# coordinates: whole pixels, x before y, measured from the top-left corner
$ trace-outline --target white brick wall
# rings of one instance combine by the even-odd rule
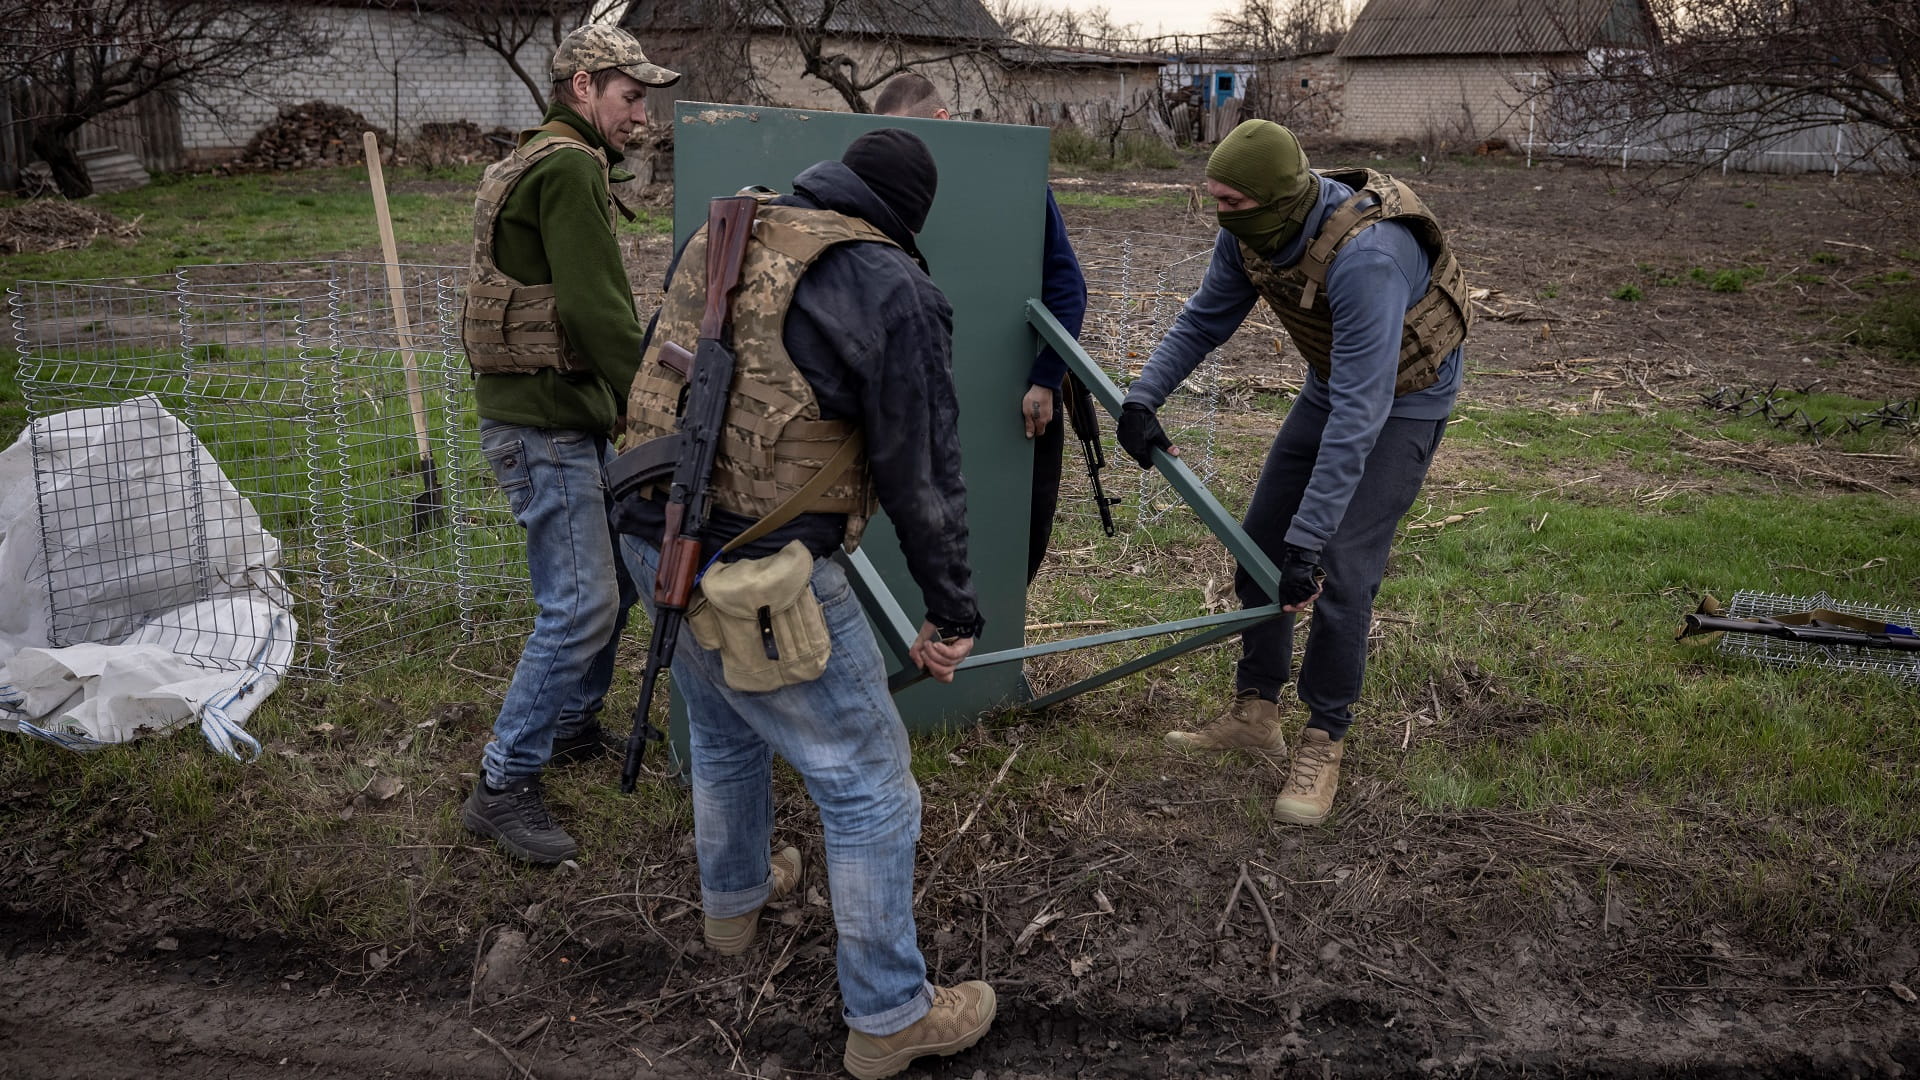
[[[1363,141],[1436,140],[1459,148],[1493,136],[1524,140],[1527,128],[1527,106],[1515,84],[1527,85],[1526,72],[1537,67],[1524,58],[1434,57],[1347,60],[1340,136]]]
[[[483,128],[532,126],[539,120],[531,94],[499,55],[478,46],[464,46],[434,29],[434,17],[340,8],[316,8],[334,42],[331,54],[292,66],[244,91],[202,91],[200,101],[185,100],[180,108],[183,143],[189,154],[204,159],[227,157],[240,150],[260,127],[272,120],[280,106],[318,100],[355,109],[374,124],[410,139],[422,123],[468,120]],[[521,53],[520,64],[538,79],[545,79],[551,50],[543,33]]]

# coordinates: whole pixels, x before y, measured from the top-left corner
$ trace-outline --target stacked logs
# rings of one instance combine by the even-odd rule
[[[392,140],[386,131],[372,125],[360,114],[352,109],[319,101],[310,102],[281,108],[276,118],[256,133],[234,166],[243,171],[280,170],[353,164],[363,161],[362,133],[368,130],[376,131],[382,146],[392,147]]]

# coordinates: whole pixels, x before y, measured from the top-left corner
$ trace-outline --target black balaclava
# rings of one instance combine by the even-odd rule
[[[917,235],[923,228],[934,200],[938,177],[935,162],[925,143],[911,132],[897,128],[883,128],[862,135],[850,144],[841,159],[897,217],[910,233]]]

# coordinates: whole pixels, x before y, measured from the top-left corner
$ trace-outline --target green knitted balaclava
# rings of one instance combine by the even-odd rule
[[[1287,128],[1267,120],[1247,120],[1238,126],[1218,144],[1208,160],[1206,176],[1254,198],[1255,208],[1217,213],[1220,226],[1261,254],[1271,257],[1299,233],[1318,195],[1318,183],[1296,138]]]

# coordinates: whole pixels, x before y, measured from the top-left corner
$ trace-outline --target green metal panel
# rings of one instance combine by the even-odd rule
[[[1110,414],[1119,414],[1121,392],[1038,301],[1048,135],[1045,129],[682,102],[676,109],[676,246],[706,220],[707,199],[755,184],[788,191],[793,176],[818,160],[835,159],[858,134],[883,126],[906,127],[925,138],[940,168],[939,194],[919,244],[954,309],[954,375],[961,408],[962,455],[969,486],[970,549],[974,581],[989,625],[950,686],[921,679],[904,657],[922,615],[919,591],[907,574],[895,533],[883,518],[873,523],[859,552],[841,558],[884,648],[892,658],[891,683],[907,725],[914,730],[972,721],[987,711],[1024,703],[1040,709],[1282,615],[1277,604],[1030,646],[1024,645],[1026,544],[1030,503],[1031,450],[1016,412],[1037,339],[1051,344]],[[1187,635],[1167,646],[1034,700],[1021,672],[1024,659],[1160,635]],[[1156,467],[1270,597],[1277,595],[1277,570],[1182,460],[1157,452]],[[684,747],[685,717],[675,698],[674,743]]]
[[[837,158],[857,135],[881,127],[905,127],[926,140],[940,170],[937,198],[919,242],[934,277],[954,307],[954,373],[959,402],[962,454],[969,490],[970,553],[975,586],[988,624],[976,648],[983,652],[1014,650],[1024,645],[1026,564],[1032,452],[1017,413],[1036,343],[1025,321],[1025,301],[1039,294],[1049,132],[1042,128],[681,102],[675,112],[675,244],[706,221],[707,199],[756,184],[786,192],[796,174],[818,161]],[[1031,696],[1019,664],[1002,664],[969,669],[948,686],[927,682],[900,692],[897,701],[910,730],[971,722],[984,712],[1025,701]],[[924,612],[920,591],[907,574],[896,533],[883,518],[870,526],[853,566],[872,566],[897,602],[892,613],[867,605],[883,643],[901,667],[895,636],[915,633]]]

